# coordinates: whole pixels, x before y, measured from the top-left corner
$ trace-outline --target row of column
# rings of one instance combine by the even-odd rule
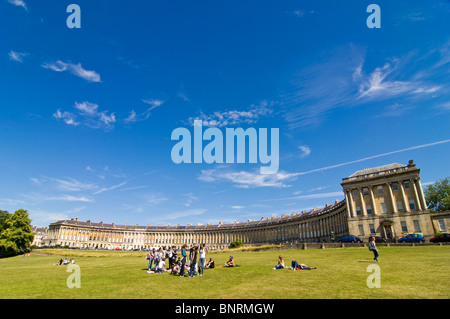
[[[201,231],[183,232],[179,231],[141,232],[133,234],[133,232],[107,231],[83,229],[79,229],[72,227],[61,227],[56,230],[57,238],[53,238],[63,245],[68,242],[71,246],[104,247],[111,245],[116,245],[125,247],[142,248],[149,248],[155,246],[164,246],[171,245],[180,246],[183,244],[204,243],[211,246],[216,245],[227,245],[235,239],[240,239],[245,243],[255,243],[289,241],[299,241],[330,238],[333,234],[336,235],[344,233],[348,227],[347,223],[347,219],[343,209],[325,214],[319,217],[278,225],[269,225],[265,227],[252,227],[237,229],[228,229],[208,231]],[[54,228],[51,232],[55,232]]]
[[[421,184],[419,179],[410,179],[409,181],[411,186],[413,190],[415,203],[417,206],[417,210],[423,210],[427,208],[425,198]],[[357,188],[359,197],[361,201],[361,216],[368,216],[367,212],[366,205],[363,192],[363,188],[367,188],[368,190],[371,203],[372,210],[374,215],[379,215],[377,207],[374,196],[373,189],[374,186],[370,185],[366,187],[362,187]],[[356,213],[352,191],[352,189],[350,189],[345,192],[348,216],[349,218],[356,217]],[[408,199],[405,193],[404,181],[398,181],[399,188],[401,195],[403,206],[406,212],[410,212],[409,206]],[[392,182],[388,182],[384,184],[388,189],[389,196],[391,203],[391,208],[393,212],[397,211],[396,203],[394,197],[392,187]]]

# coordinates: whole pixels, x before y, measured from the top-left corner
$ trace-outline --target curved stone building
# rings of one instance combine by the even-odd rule
[[[368,236],[379,236],[392,241],[407,232],[421,232],[426,238],[434,235],[433,224],[426,203],[419,176],[420,171],[411,160],[408,165],[392,164],[358,171],[342,181],[343,193],[345,199],[319,209],[275,217],[229,224],[221,223],[217,224],[176,226],[168,225],[148,226],[107,224],[102,222],[80,221],[76,218],[69,220],[61,220],[50,224],[46,244],[50,246],[58,245],[81,248],[110,249],[140,249],[164,246],[175,246],[179,249],[183,244],[204,243],[211,249],[225,249],[235,239],[241,239],[245,244],[295,242],[329,242],[349,233],[367,240]]]

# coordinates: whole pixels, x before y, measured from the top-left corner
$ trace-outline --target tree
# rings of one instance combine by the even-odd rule
[[[434,184],[428,185],[425,191],[425,195],[428,206],[431,212],[439,212],[446,211],[450,210],[450,177],[448,177],[435,182]]]
[[[8,214],[1,229],[0,236],[0,257],[8,257],[23,253],[29,248],[35,234],[31,230],[31,222],[27,210],[19,209],[13,214]],[[1,218],[5,217],[7,214],[0,214],[1,217],[0,220],[3,221]]]
[[[239,248],[239,247],[243,246],[243,243],[241,239],[236,239],[230,243],[230,248]]]
[[[10,215],[8,212],[9,211],[4,211],[0,210],[0,234],[6,227],[6,221]]]

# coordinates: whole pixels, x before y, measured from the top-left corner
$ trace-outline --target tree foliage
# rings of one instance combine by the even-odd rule
[[[243,245],[243,244],[242,240],[238,238],[239,239],[236,239],[230,243],[230,248],[235,248],[242,247]]]
[[[435,182],[434,184],[428,185],[425,191],[425,195],[428,206],[431,212],[435,212],[450,211],[450,177],[448,177]]]
[[[19,209],[14,214],[10,214],[4,211],[0,211],[0,257],[8,257],[23,253],[29,249],[30,245],[34,238],[34,234],[31,229],[31,222],[27,210]]]

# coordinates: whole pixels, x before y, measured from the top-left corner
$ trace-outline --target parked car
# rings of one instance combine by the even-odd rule
[[[118,247],[116,247],[116,250],[122,250],[122,248]]]
[[[425,240],[422,234],[416,233],[412,233],[414,234],[409,234],[398,239],[398,243],[421,243],[425,242]]]
[[[438,236],[432,237],[430,240],[430,242],[436,243],[441,242],[450,242],[450,234],[446,233],[443,233]]]
[[[350,242],[354,243],[358,242],[362,243],[364,241],[358,237],[357,237],[353,235],[346,235],[338,239],[338,242]]]
[[[375,243],[385,243],[387,242],[386,239],[378,236],[374,236],[375,240]]]

